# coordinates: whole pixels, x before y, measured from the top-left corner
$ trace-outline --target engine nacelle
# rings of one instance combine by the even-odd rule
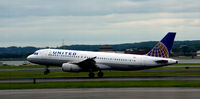
[[[64,63],[62,66],[62,71],[67,72],[80,72],[82,69],[77,65],[76,64]]]

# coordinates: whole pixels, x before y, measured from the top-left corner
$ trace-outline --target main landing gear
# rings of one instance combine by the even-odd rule
[[[50,70],[47,68],[50,66],[46,66],[46,68],[44,72],[44,75],[46,75],[50,73]]]
[[[87,75],[91,78],[94,78],[95,77],[95,73],[94,73],[90,70],[89,74]],[[103,77],[104,73],[100,70],[98,73],[98,77],[101,78]]]
[[[95,76],[96,75],[92,72],[91,72],[88,74],[89,78],[94,78]]]
[[[102,78],[104,74],[103,73],[101,70],[98,72],[98,77],[101,78]]]

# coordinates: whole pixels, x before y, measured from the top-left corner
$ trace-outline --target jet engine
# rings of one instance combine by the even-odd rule
[[[64,63],[62,66],[62,71],[67,72],[80,72],[82,70],[78,65],[69,63]]]

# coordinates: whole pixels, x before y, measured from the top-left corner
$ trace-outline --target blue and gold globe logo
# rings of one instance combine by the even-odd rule
[[[150,56],[159,57],[168,58],[169,57],[169,53],[167,47],[161,42],[160,42],[146,55]]]

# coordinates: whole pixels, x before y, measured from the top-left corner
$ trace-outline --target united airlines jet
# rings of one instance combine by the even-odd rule
[[[50,66],[60,66],[64,72],[89,72],[88,76],[92,78],[95,77],[94,71],[98,71],[98,77],[103,77],[104,74],[103,74],[102,70],[113,70],[130,71],[147,69],[165,66],[178,63],[178,61],[170,58],[169,59],[170,51],[172,48],[174,40],[176,33],[172,32],[169,32],[150,52],[145,55],[124,54],[116,53],[100,52],[84,51],[70,50],[50,49],[44,49],[38,50],[32,54],[27,57],[28,61],[36,64],[45,65],[46,67],[44,74],[48,74],[50,72],[48,68]]]

